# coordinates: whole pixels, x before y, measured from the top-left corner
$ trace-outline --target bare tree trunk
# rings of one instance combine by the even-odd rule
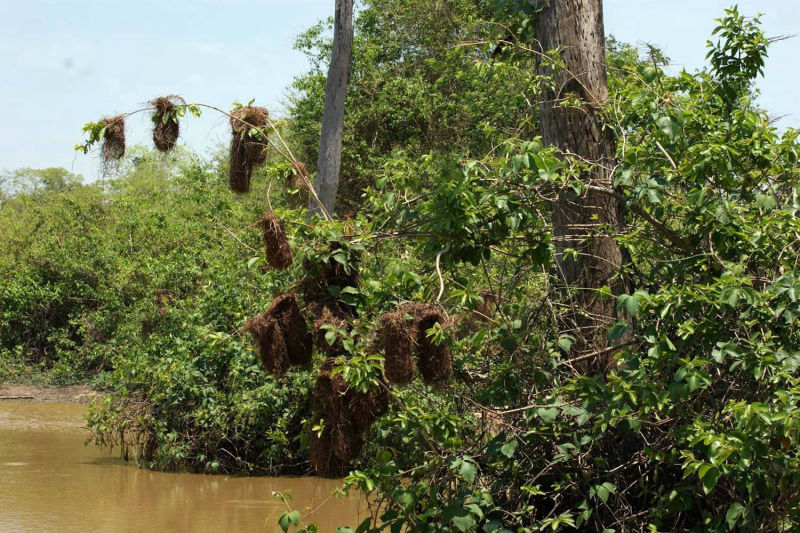
[[[314,186],[315,192],[329,214],[333,213],[338,189],[341,160],[341,151],[345,98],[351,69],[353,38],[353,0],[336,0],[336,4],[333,49],[327,78],[318,164],[318,170]],[[309,217],[321,211],[312,194],[308,201]]]
[[[571,153],[593,164],[593,168],[580,177],[583,182],[606,189],[613,189],[614,139],[610,130],[604,130],[598,113],[608,97],[602,0],[548,0],[544,10],[537,15],[536,34],[543,52],[559,48],[567,69],[555,72],[555,90],[543,95],[540,108],[544,142]],[[569,319],[569,328],[578,340],[573,347],[579,352],[597,351],[607,347],[607,326],[616,319],[614,299],[600,297],[598,289],[608,284],[616,295],[623,290],[622,283],[612,279],[623,263],[621,250],[611,235],[621,222],[621,204],[614,196],[589,190],[580,196],[571,191],[563,191],[553,206],[553,221],[558,274],[565,285],[572,289],[574,310]],[[579,107],[558,105],[568,97],[578,97],[583,104]],[[546,62],[542,61],[539,68],[540,73],[554,74]],[[577,256],[564,252],[568,249],[577,250]],[[599,369],[606,361],[599,361],[600,365],[590,365]]]

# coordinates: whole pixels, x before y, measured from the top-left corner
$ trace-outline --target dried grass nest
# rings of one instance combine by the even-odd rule
[[[155,147],[162,152],[169,152],[176,146],[180,131],[180,125],[175,111],[176,106],[185,104],[180,97],[173,95],[156,98],[148,103],[154,107],[152,116],[152,120],[154,124],[153,129],[152,136]]]
[[[286,181],[287,188],[299,190],[296,194],[290,195],[289,200],[291,207],[298,208],[306,205],[308,201],[308,189],[309,185],[307,168],[304,163],[295,160],[292,165]]]
[[[265,246],[266,257],[269,265],[274,268],[280,270],[284,270],[290,266],[293,260],[293,256],[282,221],[271,211],[267,211],[257,224],[262,230],[262,235]]]
[[[102,119],[105,129],[101,152],[103,161],[107,163],[112,161],[119,160],[124,157],[126,149],[125,126],[125,115],[118,115],[113,117],[106,117]]]
[[[427,335],[427,331],[437,323],[443,326],[447,323],[436,305],[412,302],[401,305],[395,310],[382,315],[380,321],[380,340],[383,345],[385,356],[384,371],[388,382],[400,385],[409,383],[413,378],[414,367],[413,358],[415,350],[418,356],[418,366],[424,381],[429,384],[438,384],[447,380],[452,372],[452,360],[449,348],[445,343],[436,346]]]
[[[307,260],[304,264],[306,275],[300,284],[300,289],[306,301],[310,304],[321,306],[327,305],[335,315],[352,318],[357,316],[357,311],[353,306],[332,296],[330,287],[335,286],[341,290],[345,287],[360,288],[360,282],[359,268],[360,258],[360,252],[350,252],[349,261],[349,269],[331,257],[323,264],[313,264]],[[332,241],[329,245],[329,252],[334,252],[343,248],[342,244]]]
[[[327,326],[332,326],[337,329],[342,329],[348,332],[352,331],[352,325],[337,307],[331,308],[331,306],[323,304],[316,304],[311,306],[317,310],[314,314],[317,317],[314,322],[312,328],[316,347],[328,358],[334,358],[340,355],[345,355],[346,353],[341,337],[337,336],[333,344],[329,343],[326,337],[330,330]]]
[[[230,121],[232,132],[230,151],[229,174],[229,186],[234,192],[241,193],[249,192],[252,171],[255,166],[264,162],[267,157],[267,141],[251,134],[253,128],[262,128],[267,125],[269,117],[267,109],[263,107],[251,106],[245,106],[231,111]]]
[[[317,474],[326,477],[337,477],[346,473],[352,461],[362,449],[364,442],[362,433],[388,408],[388,397],[385,392],[365,394],[350,389],[340,374],[331,374],[332,363],[330,358],[326,363],[317,378],[312,402],[314,415],[312,427],[323,422],[323,431],[319,434],[312,430],[310,437],[310,459]]]
[[[298,305],[294,293],[290,292],[277,296],[272,302],[267,311],[250,319],[244,326],[245,330],[250,332],[256,342],[262,365],[266,371],[277,376],[282,376],[290,366],[307,366],[311,363],[312,353],[312,338]]]

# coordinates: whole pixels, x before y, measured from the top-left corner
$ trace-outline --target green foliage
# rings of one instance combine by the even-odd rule
[[[451,411],[437,403],[416,411],[417,432],[429,438],[404,453],[384,453],[395,446],[378,447],[369,468],[352,473],[347,482],[384,504],[383,527],[424,531],[647,530],[726,531],[732,529],[794,530],[800,520],[800,459],[797,454],[800,347],[798,315],[798,131],[778,132],[754,102],[753,82],[763,66],[767,42],[755,20],[743,19],[734,8],[719,23],[720,42],[711,45],[709,72],[666,74],[659,52],[640,59],[631,48],[612,42],[609,54],[611,94],[606,119],[617,135],[619,164],[612,193],[626,201],[626,231],[616,238],[632,259],[623,272],[639,290],[617,297],[617,307],[627,317],[609,331],[617,363],[606,375],[578,375],[566,359],[573,339],[547,334],[558,313],[545,320],[535,304],[542,290],[522,292],[519,272],[528,272],[529,283],[549,284],[536,270],[550,270],[548,206],[556,191],[569,186],[580,194],[586,185],[577,180],[585,163],[560,155],[534,141],[509,139],[488,155],[477,159],[451,152],[391,161],[368,196],[379,227],[425,236],[415,241],[417,253],[431,261],[439,254],[447,267],[446,282],[460,287],[449,292],[449,303],[475,301],[476,285],[485,284],[507,295],[496,320],[482,328],[457,331],[454,342],[458,382],[446,395],[456,398]],[[418,396],[399,394],[408,412],[415,412]],[[456,422],[445,438],[435,430],[454,414]],[[497,393],[501,375],[513,374],[512,385]],[[479,422],[482,431],[463,431],[464,425]],[[405,414],[394,420],[411,423]]]
[[[237,331],[245,319],[269,306],[271,294],[282,288],[283,274],[246,266],[247,262],[262,245],[258,231],[248,227],[264,213],[264,196],[231,197],[221,168],[181,155],[163,156],[136,148],[121,166],[120,177],[101,184],[17,188],[0,212],[0,233],[5,251],[0,262],[3,281],[0,286],[0,380],[40,379],[60,383],[90,379],[116,393],[115,400],[94,407],[89,418],[99,441],[134,451],[141,463],[160,468],[185,468],[209,471],[284,471],[304,457],[297,437],[301,434],[313,377],[307,372],[296,374],[291,382],[276,382],[262,372],[248,337]],[[264,171],[269,179],[284,179],[271,166]],[[50,176],[51,171],[27,171],[23,174]],[[273,200],[280,201],[282,195],[277,187]]]
[[[500,138],[531,135],[535,127],[535,111],[530,104],[538,90],[540,81],[530,60],[518,62],[488,61],[491,49],[488,44],[464,45],[468,41],[490,39],[497,30],[490,22],[491,11],[475,0],[460,0],[434,4],[420,0],[370,0],[357,12],[352,71],[346,104],[342,159],[342,175],[337,210],[342,213],[361,211],[363,188],[374,184],[384,165],[396,159],[411,161],[430,152],[446,153],[456,148],[467,153],[483,154]],[[290,114],[290,135],[297,155],[312,171],[316,166],[324,96],[326,60],[330,53],[330,39],[327,25],[319,24],[297,39],[296,47],[310,58],[313,66],[309,73],[294,80]]]
[[[147,466],[219,472],[303,472],[308,434],[328,421],[311,424],[310,394],[321,353],[311,370],[293,370],[277,381],[260,370],[250,341],[238,330],[246,319],[266,308],[273,294],[291,289],[337,300],[358,315],[351,328],[326,326],[325,342],[345,347],[333,370],[361,392],[379,389],[384,352],[375,343],[377,318],[401,301],[438,301],[449,320],[427,334],[452,350],[454,376],[444,387],[428,387],[420,380],[390,390],[390,411],[372,425],[344,488],[366,494],[374,514],[351,531],[491,532],[534,531],[795,530],[800,522],[800,380],[800,271],[798,130],[778,131],[754,101],[769,42],[755,20],[728,9],[709,45],[709,70],[669,74],[664,56],[653,48],[647,58],[612,40],[607,51],[611,99],[602,114],[618,143],[613,188],[600,190],[624,203],[624,226],[613,234],[628,260],[619,274],[633,289],[616,297],[607,286],[596,297],[614,298],[620,319],[607,331],[614,365],[601,376],[578,372],[573,348],[575,338],[558,330],[571,294],[555,287],[550,206],[561,190],[588,191],[580,178],[592,164],[545,146],[536,135],[535,93],[549,82],[534,75],[534,58],[527,49],[536,5],[502,1],[494,8],[468,1],[371,0],[358,15],[353,82],[347,100],[344,211],[358,206],[358,215],[337,222],[305,224],[304,212],[287,210],[288,192],[277,186],[271,199],[288,230],[296,262],[284,273],[265,269],[258,233],[249,227],[265,210],[263,196],[233,197],[224,189],[223,168],[181,159],[170,164],[143,153],[123,164],[121,177],[105,185],[4,194],[0,233],[8,252],[2,260],[0,370],[13,377],[20,365],[35,363],[59,377],[103,370],[99,377],[116,395],[93,409],[90,420],[99,441],[131,448]],[[323,23],[301,36],[297,46],[311,56],[314,69],[297,80],[288,128],[293,150],[310,164],[315,158],[329,40]],[[314,281],[329,261],[359,271],[359,286],[321,286]],[[491,44],[510,27],[518,44],[491,59]],[[264,171],[269,179],[287,180],[288,164],[271,160]],[[288,509],[277,522],[283,531],[304,527],[298,514]],[[156,300],[156,289],[169,289],[169,304]],[[546,52],[556,67],[559,54]]]

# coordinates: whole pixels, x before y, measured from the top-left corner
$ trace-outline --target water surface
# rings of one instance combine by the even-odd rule
[[[155,472],[137,469],[135,465],[122,463],[100,448],[85,445],[85,406],[9,401],[0,403],[0,532],[79,532],[99,531],[176,532],[191,531],[196,532],[281,531],[276,522],[287,506],[273,496],[273,491],[291,492],[293,508],[301,511],[306,523],[316,522],[323,533],[335,531],[338,526],[354,525],[367,516],[362,500],[331,497],[333,490],[341,484],[336,481],[313,478],[249,478]]]

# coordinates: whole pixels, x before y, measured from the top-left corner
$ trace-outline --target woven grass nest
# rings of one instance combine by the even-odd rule
[[[251,135],[252,129],[262,129],[267,125],[269,117],[268,111],[264,107],[247,106],[232,110],[230,120],[232,132],[229,167],[229,185],[232,191],[239,193],[249,192],[252,172],[253,168],[266,160],[268,147],[266,138]]]
[[[277,376],[283,375],[290,366],[310,366],[312,355],[312,337],[301,313],[294,294],[290,292],[276,297],[265,312],[252,318],[245,324],[244,329],[250,332],[256,342],[263,368],[268,372]]]
[[[385,392],[379,393],[360,393],[350,389],[340,374],[334,374],[331,370],[332,364],[329,358],[316,379],[313,400],[313,426],[323,423],[323,431],[319,434],[313,429],[309,437],[311,463],[317,474],[326,477],[337,477],[345,474],[350,469],[351,463],[361,450],[364,443],[364,432],[376,419],[388,410],[388,397]]]
[[[414,353],[418,358],[418,366],[424,381],[429,384],[438,384],[446,381],[452,372],[452,360],[449,348],[446,344],[435,345],[427,335],[427,331],[436,324],[445,325],[444,317],[435,305],[429,304],[410,302],[399,306],[396,310],[383,314],[380,319],[380,340],[384,347],[385,359],[384,371],[388,382],[400,385],[409,383],[413,379],[414,369]]]
[[[155,147],[162,152],[169,152],[176,146],[180,131],[180,125],[175,110],[178,105],[184,104],[183,100],[177,96],[172,95],[157,98],[149,102],[154,108],[152,116],[153,126],[152,136]]]
[[[102,121],[105,127],[105,130],[101,152],[104,163],[109,163],[123,158],[126,150],[125,123],[125,115],[116,115],[118,116],[102,118]]]
[[[262,235],[265,246],[266,257],[269,265],[274,268],[280,270],[284,270],[290,266],[293,260],[293,256],[282,221],[271,211],[267,211],[257,224],[262,230]]]

